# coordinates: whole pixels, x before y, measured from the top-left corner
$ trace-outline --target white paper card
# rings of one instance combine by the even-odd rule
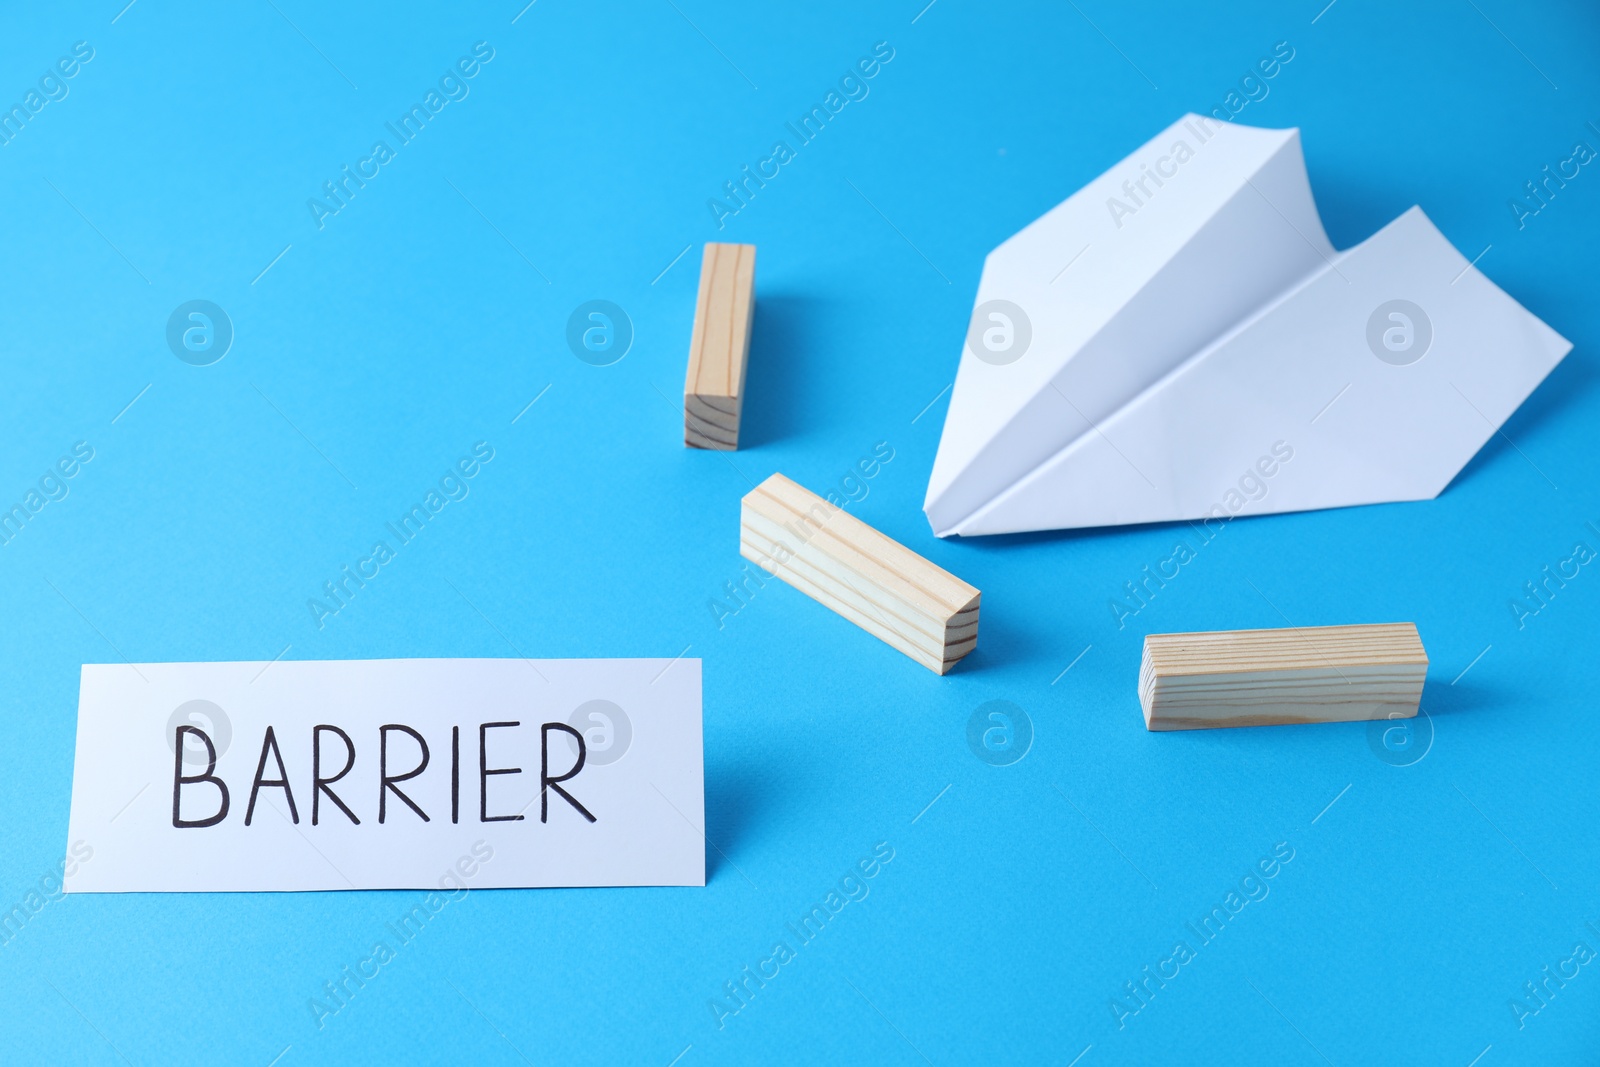
[[[705,885],[701,664],[698,659],[530,660],[436,659],[84,665],[82,672],[69,836],[94,850],[65,882],[68,892],[302,891],[306,890]]]

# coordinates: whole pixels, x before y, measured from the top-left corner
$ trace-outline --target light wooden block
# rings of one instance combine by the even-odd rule
[[[742,498],[740,542],[741,555],[935,672],[943,674],[977,645],[980,591],[778,473]]]
[[[709,243],[705,244],[684,394],[685,447],[725,450],[737,450],[754,303],[755,245]]]
[[[1145,639],[1138,692],[1148,730],[1168,730],[1402,718],[1417,715],[1428,659],[1414,623],[1382,624],[1148,635]]]

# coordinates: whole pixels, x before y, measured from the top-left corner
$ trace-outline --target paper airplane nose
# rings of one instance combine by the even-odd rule
[[[985,263],[924,508],[936,535],[968,535],[1204,519],[1436,497],[1572,346],[1487,279],[1415,207],[1352,250],[1335,251],[1324,232],[1310,190],[1297,130],[1257,130],[1190,114],[991,252]]]

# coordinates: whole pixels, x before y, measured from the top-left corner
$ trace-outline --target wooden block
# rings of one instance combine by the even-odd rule
[[[1414,717],[1418,710],[1428,660],[1414,623],[1381,624],[1148,635],[1145,639],[1138,691],[1149,731],[1364,720]]]
[[[753,293],[756,247],[752,245],[720,243],[705,244],[684,394],[685,447],[725,450],[737,450],[754,303]]]
[[[943,674],[976,646],[981,592],[780,474],[774,474],[741,500],[740,554],[935,672]]]

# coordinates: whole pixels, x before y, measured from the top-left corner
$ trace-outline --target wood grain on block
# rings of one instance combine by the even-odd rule
[[[753,294],[756,247],[743,244],[707,243],[704,250],[685,387],[685,447],[737,450],[754,303]]]
[[[1138,692],[1148,730],[1162,730],[1366,720],[1415,716],[1418,710],[1428,660],[1414,623],[1381,624],[1148,635],[1145,639]]]
[[[775,474],[743,498],[741,507],[740,554],[935,672],[943,674],[976,646],[981,592],[780,474]]]

